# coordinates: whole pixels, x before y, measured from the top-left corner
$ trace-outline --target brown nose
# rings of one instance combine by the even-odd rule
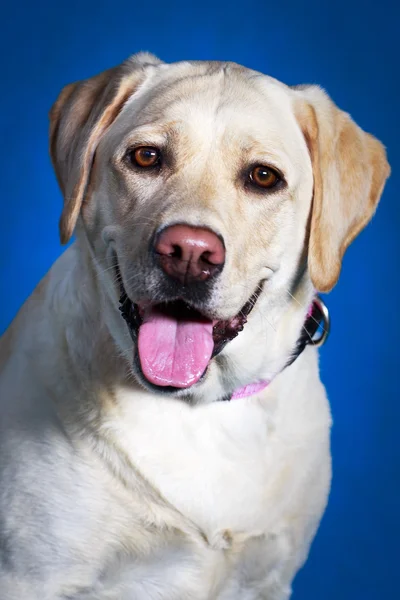
[[[194,281],[204,281],[219,273],[222,269],[225,261],[225,248],[222,240],[216,233],[204,228],[180,224],[164,228],[155,243],[155,251],[159,257],[160,265],[166,274],[182,283],[188,283]]]

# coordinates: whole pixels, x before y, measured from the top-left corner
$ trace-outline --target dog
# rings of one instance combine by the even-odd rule
[[[312,325],[327,326],[317,294],[331,291],[338,280],[345,250],[373,216],[390,170],[383,145],[356,125],[317,85],[289,87],[268,76],[229,62],[181,62],[167,65],[149,53],[138,53],[117,67],[63,89],[50,113],[50,154],[65,202],[60,221],[61,243],[75,239],[31,295],[1,340],[0,501],[0,595],[3,600],[257,600],[285,600],[290,597],[294,576],[304,563],[327,502],[331,479],[329,403],[318,372],[318,350],[310,342]]]

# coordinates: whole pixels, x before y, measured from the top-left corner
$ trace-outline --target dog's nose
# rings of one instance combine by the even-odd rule
[[[200,227],[195,227],[183,224],[178,224],[163,229],[156,239],[154,249],[159,258],[160,266],[166,274],[182,283],[187,283],[195,281],[204,281],[216,275],[222,270],[225,260],[225,248],[222,238],[210,230]]]

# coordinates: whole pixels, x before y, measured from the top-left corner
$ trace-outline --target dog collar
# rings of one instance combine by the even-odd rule
[[[330,319],[329,312],[326,306],[319,296],[315,296],[311,304],[301,333],[294,350],[281,372],[295,361],[305,349],[307,345],[312,345],[318,347],[323,345],[327,340],[330,330]],[[234,391],[231,396],[222,399],[226,401],[248,397],[261,392],[271,383],[272,380],[264,380],[241,387]]]

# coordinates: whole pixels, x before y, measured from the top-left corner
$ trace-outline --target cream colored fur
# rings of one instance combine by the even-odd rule
[[[284,600],[290,597],[293,577],[305,560],[327,501],[331,475],[329,440],[331,418],[325,391],[319,379],[317,351],[309,346],[292,366],[282,371],[299,335],[315,288],[326,291],[336,283],[344,250],[372,215],[389,171],[382,145],[360,129],[317,87],[292,89],[272,79],[230,63],[188,63],[165,65],[148,54],[134,57],[121,66],[86,82],[67,87],[51,112],[51,151],[56,172],[66,199],[60,226],[63,242],[75,231],[77,238],[35,290],[1,340],[0,395],[0,596],[2,600]],[[264,289],[243,331],[212,362],[204,379],[189,390],[168,397],[143,388],[133,365],[133,343],[118,310],[119,293],[113,266],[117,256],[125,288],[132,300],[155,299],[158,284],[147,258],[150,236],[160,226],[178,221],[212,228],[225,237],[227,260],[208,305],[209,314],[222,319],[234,317],[263,279]],[[141,144],[169,147],[170,163],[159,176],[144,176],[128,169],[124,158],[128,147]],[[243,186],[243,173],[250,163],[270,164],[283,172],[287,184],[274,193],[260,194]],[[278,375],[262,394],[230,402],[217,401],[237,387]]]

